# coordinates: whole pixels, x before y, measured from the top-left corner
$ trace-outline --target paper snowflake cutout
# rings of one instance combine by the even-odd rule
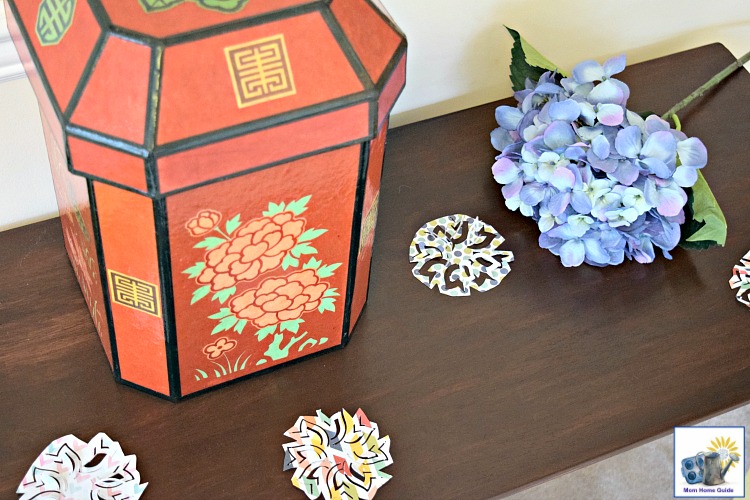
[[[360,408],[352,417],[345,409],[328,417],[318,409],[317,416],[300,416],[294,426],[283,434],[295,441],[282,445],[285,453],[283,470],[295,469],[291,484],[302,490],[312,500],[322,496],[325,500],[346,498],[372,499],[380,488],[392,477],[382,470],[393,462],[390,452],[390,440],[388,436],[380,438],[377,424],[369,420]]]
[[[750,251],[741,260],[741,265],[734,266],[733,271],[733,275],[729,282],[731,289],[737,289],[736,297],[738,301],[747,306],[750,307]]]
[[[136,459],[134,455],[125,456],[118,442],[114,442],[105,433],[98,433],[88,444],[72,435],[68,435],[55,440],[42,452],[29,469],[18,488],[19,500],[27,500],[43,498],[66,499],[130,500],[138,500],[149,483],[140,484],[140,476],[136,468]]]
[[[497,286],[511,270],[509,263],[514,260],[513,252],[498,250],[505,239],[491,226],[476,218],[459,214],[439,218],[425,224],[418,230],[410,247],[410,262],[415,264],[412,270],[413,275],[430,288],[438,287],[439,292],[451,296],[468,296],[472,288],[480,292],[489,290]]]

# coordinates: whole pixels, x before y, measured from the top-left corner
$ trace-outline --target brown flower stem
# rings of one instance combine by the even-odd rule
[[[703,96],[707,92],[740,68],[750,60],[750,51],[739,58],[714,76],[689,95],[666,112],[661,118],[667,121],[698,98]]]

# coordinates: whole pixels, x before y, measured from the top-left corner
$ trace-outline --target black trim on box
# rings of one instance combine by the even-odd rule
[[[89,6],[100,27],[104,31],[108,31],[111,27],[111,21],[109,16],[100,0],[88,0]]]
[[[181,398],[168,395],[158,392],[154,390],[130,381],[124,379],[120,376],[115,378],[116,382],[124,386],[134,389],[152,396],[155,396],[159,398],[170,402],[175,403],[181,400]]]
[[[373,140],[377,134],[378,103],[377,101],[369,101],[368,120],[368,128],[370,139],[368,140]]]
[[[104,46],[109,39],[107,31],[102,30],[94,46],[92,53],[87,61],[79,81],[76,86],[64,113],[65,121],[68,122],[76,108],[90,79],[96,65],[102,54]]]
[[[381,9],[374,5],[372,1],[368,0],[365,0],[366,3],[370,5],[373,10],[385,21],[387,25],[403,39],[407,37],[401,30]]]
[[[365,137],[321,149],[308,152],[297,156],[285,158],[278,161],[218,177],[170,191],[165,193],[157,193],[147,192],[88,173],[72,169],[70,171],[79,176],[116,187],[137,194],[146,196],[153,199],[160,199],[204,186],[230,179],[283,164],[354,145],[369,140]],[[147,182],[158,186],[158,178],[150,179],[147,176]],[[148,157],[145,162],[151,162],[153,157]]]
[[[314,0],[308,3],[269,12],[248,18],[232,21],[225,23],[165,37],[162,40],[166,46],[173,46],[227,33],[300,15],[311,13],[319,10],[330,2],[330,0]]]
[[[68,134],[74,137],[80,138],[92,143],[108,147],[113,150],[120,152],[124,152],[144,159],[148,157],[149,151],[144,148],[140,145],[111,135],[96,131],[80,125],[69,123],[65,125],[65,129]]]
[[[149,151],[153,151],[155,144],[155,140],[159,114],[160,104],[161,81],[163,64],[164,47],[162,44],[158,44],[152,48],[152,55],[150,63],[150,71],[146,117],[146,123],[144,129],[144,145]],[[148,193],[158,193],[160,189],[159,184],[158,169],[155,155],[150,153],[145,163],[147,187]]]
[[[113,365],[113,372],[116,378],[120,378],[120,373],[119,358],[110,298],[108,278],[100,231],[98,211],[96,201],[95,191],[92,179],[86,179],[89,198],[91,215],[98,263],[100,272],[100,278],[104,300],[105,313],[108,325],[110,343]]]
[[[363,212],[364,196],[366,187],[367,175],[369,167],[371,142],[367,141],[362,143],[360,155],[360,164],[358,170],[358,175],[351,233],[349,257],[349,267],[347,277],[347,288],[345,296],[345,300],[344,317],[341,342],[346,343],[347,339],[350,335],[351,309],[356,280],[356,276]]]
[[[117,183],[101,177],[74,169],[70,168],[69,167],[69,171],[74,174],[81,177],[99,182],[100,183],[105,184],[116,187],[120,189],[151,198],[150,193],[142,191],[132,187],[123,184]]]
[[[367,278],[368,280],[365,298],[363,306],[359,316],[350,329],[349,334],[344,340],[344,345],[347,345],[353,333],[366,309],[369,299],[369,294],[371,287],[372,269],[375,252],[374,251],[374,247],[377,236],[377,218],[373,230],[374,236],[373,243],[373,247],[369,264]],[[385,167],[385,148],[384,148],[381,171],[381,180],[378,192],[379,193],[382,186],[382,178]],[[382,124],[387,127],[389,124],[390,115],[387,115]],[[363,213],[363,218],[368,215]],[[368,162],[368,173],[369,171],[369,164]],[[373,210],[372,206],[369,210]],[[378,205],[380,202],[378,198]],[[387,135],[386,136],[386,143],[387,141]],[[387,134],[387,129],[385,132]]]
[[[161,82],[163,62],[164,48],[163,44],[156,44],[152,49],[150,64],[150,69],[148,93],[148,97],[144,138],[144,146],[148,151],[153,150],[155,143],[155,137],[157,126],[160,101]]]
[[[317,116],[325,112],[339,111],[368,101],[373,102],[372,97],[377,95],[374,90],[370,90],[334,99],[296,110],[262,119],[237,125],[159,146],[153,147],[153,154],[159,157],[167,156],[203,146],[227,140],[300,120]],[[83,126],[70,123],[65,126],[66,131],[71,135],[119,152],[123,152],[143,158],[148,158],[150,149],[133,142],[87,128]],[[158,120],[159,107],[157,102],[154,120]],[[362,140],[373,139],[372,132]]]
[[[406,55],[408,44],[406,39],[402,39],[402,40],[391,59],[386,66],[383,72],[374,86],[380,94],[393,75],[392,74],[396,67],[401,61],[402,57]]]
[[[376,84],[376,89],[380,95],[386,86],[394,76],[394,71],[402,59],[406,57],[407,43],[405,39],[403,39],[392,59],[389,62],[379,80]],[[406,78],[404,78],[404,82],[390,106],[384,115],[384,120],[378,124],[378,119],[377,101],[375,106],[376,110],[373,118],[374,126],[374,135],[376,137],[383,123],[387,121],[393,108],[403,92],[406,84]],[[405,69],[405,77],[406,75],[406,67]]]
[[[321,14],[330,30],[360,81],[364,89],[369,90],[374,89],[374,83],[358,55],[350,43],[337,19],[330,9],[330,7],[321,10]]]
[[[160,284],[162,312],[162,321],[164,332],[166,359],[170,393],[171,398],[181,398],[181,385],[176,331],[171,259],[167,208],[165,199],[158,199],[153,201],[154,222],[156,233],[156,239]]]
[[[218,177],[212,179],[157,195],[159,197],[165,197],[226,180],[263,170],[309,157],[330,152],[339,149],[362,143],[368,140],[366,137],[356,139],[317,150],[307,152],[300,155],[285,158],[274,162]]]
[[[146,195],[155,199],[160,197],[156,196],[152,196],[153,193],[158,193],[159,189],[159,185],[158,172],[156,164],[156,160],[153,155],[149,155],[145,162],[145,170],[147,189]]]
[[[245,135],[251,133],[267,129],[319,115],[326,112],[336,111],[371,100],[378,97],[373,89],[363,91],[287,112],[217,130],[203,134],[156,146],[153,151],[158,157],[166,156]]]
[[[362,310],[353,325],[351,325],[349,335],[346,336],[343,341],[343,346],[347,346],[352,337],[353,333],[356,329],[366,310],[368,304],[372,273],[372,257],[371,257],[368,269],[368,282],[365,299]]]
[[[149,36],[133,30],[114,25],[112,25],[108,28],[111,34],[126,41],[140,45],[148,46],[152,47],[160,43],[160,39],[155,37]]]

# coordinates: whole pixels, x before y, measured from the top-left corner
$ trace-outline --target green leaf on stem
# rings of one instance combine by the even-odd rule
[[[276,331],[277,325],[271,325],[257,331],[255,335],[257,336],[259,341],[263,341],[268,335],[272,334]]]
[[[209,316],[209,319],[222,319],[232,314],[231,310],[228,308],[221,308],[219,312]]]
[[[310,246],[306,243],[301,243],[292,248],[291,253],[293,256],[298,258],[303,255],[316,254],[319,252],[315,248]]]
[[[209,285],[205,285],[205,286],[199,288],[194,291],[192,296],[191,305],[208,295],[211,289]]]
[[[233,316],[229,316],[221,320],[217,326],[212,330],[211,335],[213,335],[220,332],[229,330],[238,322],[237,318]]]
[[[289,331],[296,334],[299,330],[300,325],[305,321],[301,319],[296,319],[298,320],[293,320],[287,321],[280,323],[280,332]]]
[[[284,258],[282,262],[282,269],[285,270],[289,268],[290,267],[297,267],[299,264],[299,260],[295,258],[290,254],[287,254]]]
[[[300,235],[297,241],[302,242],[310,241],[318,237],[327,232],[327,229],[308,229]]]
[[[311,257],[309,261],[305,264],[303,265],[303,269],[318,269],[322,265],[322,261],[315,259],[315,257]]]
[[[300,336],[291,338],[285,347],[281,347],[281,343],[284,339],[284,335],[280,333],[274,336],[274,340],[269,346],[264,355],[269,357],[271,360],[276,361],[288,357],[290,348],[296,343],[304,338],[308,332],[303,332]]]
[[[321,314],[325,312],[326,311],[330,311],[334,312],[335,310],[335,299],[333,298],[326,298],[322,299],[318,308],[318,310]]]
[[[194,248],[205,248],[209,250],[214,248],[220,245],[227,240],[223,238],[215,237],[211,235],[195,245]]]
[[[337,268],[341,266],[341,263],[336,263],[321,267],[317,270],[317,274],[319,278],[325,278],[333,276],[334,272]]]
[[[679,246],[690,249],[705,249],[726,244],[727,232],[727,223],[723,213],[707,182],[700,171],[698,171],[698,179],[693,187],[688,190],[688,202],[685,208],[686,221],[682,226],[682,238]]]
[[[225,226],[226,232],[226,233],[230,235],[239,227],[241,223],[240,218],[240,214],[237,214],[237,215],[228,221],[227,222]]]
[[[285,203],[281,202],[280,204],[276,204],[270,201],[267,211],[262,212],[263,215],[268,217],[273,216],[284,211],[285,207]]]
[[[300,215],[307,210],[306,204],[310,199],[312,195],[309,195],[294,201],[290,202],[288,206],[287,205],[287,210],[290,211],[296,215]]]
[[[220,291],[215,293],[212,298],[212,301],[217,300],[222,304],[226,302],[230,296],[236,292],[236,287],[232,287]]]
[[[199,262],[194,265],[181,272],[189,275],[189,278],[195,278],[200,275],[203,270],[204,270],[206,266],[205,262]]]
[[[236,325],[235,324],[234,331],[241,335],[248,321],[243,319],[244,320],[240,320]]]
[[[514,91],[524,90],[526,78],[538,81],[543,73],[550,70],[555,71],[564,76],[557,66],[546,58],[525,40],[520,35],[517,31],[505,26],[514,41],[511,51],[510,77],[512,85]]]

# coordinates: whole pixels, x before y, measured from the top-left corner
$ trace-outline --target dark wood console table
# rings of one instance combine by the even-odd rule
[[[687,134],[700,137],[709,148],[709,165],[704,172],[727,215],[730,231],[727,247],[698,253],[676,249],[673,262],[660,257],[650,266],[628,263],[617,268],[563,268],[556,257],[538,247],[536,224],[505,208],[490,172],[494,154],[489,144],[495,103],[392,130],[389,142],[382,191],[369,303],[349,347],[175,405],[114,383],[64,250],[57,219],[0,233],[0,498],[10,498],[29,465],[51,440],[71,432],[86,441],[102,430],[121,442],[126,453],[136,453],[143,480],[151,483],[143,498],[304,498],[282,470],[284,431],[302,414],[362,408],[392,439],[393,477],[377,498],[483,498],[505,493],[669,432],[676,425],[692,423],[750,401],[750,312],[736,302],[727,282],[733,267],[750,246],[750,75],[743,69],[681,115]],[[477,216],[499,229],[516,258],[510,276],[496,289],[466,298],[449,298],[425,287],[411,276],[407,249],[415,231],[426,221],[455,212]],[[733,60],[721,45],[712,45],[630,67],[621,77],[632,87],[631,108],[663,111]]]

